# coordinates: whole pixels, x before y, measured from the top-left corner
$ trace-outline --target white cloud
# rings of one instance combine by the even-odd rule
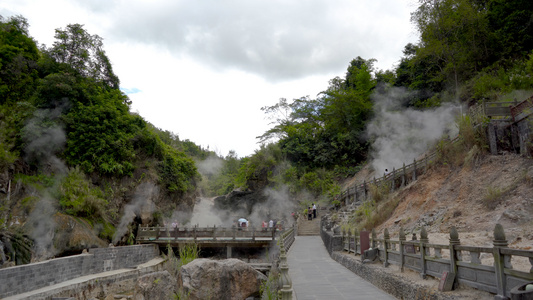
[[[4,17],[20,14],[27,18],[30,25],[30,34],[40,43],[53,44],[54,29],[74,23],[83,24],[88,32],[104,37],[104,46],[123,89],[137,92],[129,95],[133,102],[132,109],[158,127],[177,133],[181,139],[188,139],[225,155],[233,149],[241,156],[249,155],[258,147],[256,138],[269,128],[260,107],[273,105],[281,98],[293,99],[308,95],[312,97],[328,86],[328,80],[336,76],[343,76],[350,61],[357,56],[377,59],[376,68],[389,70],[400,59],[404,45],[415,40],[409,13],[415,9],[413,0],[398,1],[372,0],[336,0],[285,1],[277,0],[192,1],[160,0],[155,1],[127,0],[108,1],[104,0],[48,0],[4,0],[0,13]]]

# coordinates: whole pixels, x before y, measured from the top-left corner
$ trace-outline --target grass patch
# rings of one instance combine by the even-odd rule
[[[499,188],[489,186],[485,195],[482,200],[482,202],[485,208],[490,209],[494,209],[500,204],[503,197],[503,191]]]

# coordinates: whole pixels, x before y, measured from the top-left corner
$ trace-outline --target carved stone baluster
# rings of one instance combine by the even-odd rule
[[[470,255],[471,263],[476,264],[481,264],[480,256],[480,252],[470,251]]]
[[[434,249],[435,255],[435,257],[438,258],[442,258],[441,248],[436,248]]]

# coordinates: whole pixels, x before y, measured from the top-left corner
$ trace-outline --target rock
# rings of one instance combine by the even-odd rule
[[[135,300],[155,300],[162,299],[160,300],[172,299],[177,290],[177,285],[175,281],[168,271],[161,271],[159,272],[151,273],[138,278],[137,283],[135,289]]]
[[[245,299],[250,296],[258,294],[260,290],[260,284],[268,279],[265,275],[257,271],[243,261],[236,259],[217,260],[205,259],[197,259],[182,267],[178,276],[178,287],[182,289],[184,293],[189,295],[189,299]]]

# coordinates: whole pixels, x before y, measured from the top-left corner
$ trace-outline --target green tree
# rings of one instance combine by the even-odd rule
[[[469,78],[484,66],[483,61],[488,57],[487,48],[487,42],[489,38],[488,25],[484,10],[474,2],[467,0],[420,0],[420,6],[411,16],[412,21],[417,27],[421,35],[420,44],[417,50],[416,60],[425,60],[439,69],[435,74],[439,78],[452,84],[455,88],[455,94],[458,95],[460,82]]]
[[[533,24],[532,20],[533,12],[533,2],[528,0],[489,0],[486,6],[488,23],[491,31],[494,35],[491,46],[495,55],[493,58],[499,59],[500,57],[507,58],[519,58],[526,54],[533,49]]]
[[[111,64],[103,49],[103,43],[102,38],[97,35],[91,35],[79,24],[70,24],[64,29],[56,29],[55,36],[56,40],[51,48],[46,52],[58,63],[67,65],[74,70],[82,77],[91,78],[107,87],[115,89],[119,89],[119,79],[113,72]]]
[[[35,41],[28,35],[28,23],[26,19],[21,16],[17,16],[11,17],[7,20],[0,16],[0,104],[29,100],[34,90],[35,82],[38,78],[37,65],[39,54]]]

